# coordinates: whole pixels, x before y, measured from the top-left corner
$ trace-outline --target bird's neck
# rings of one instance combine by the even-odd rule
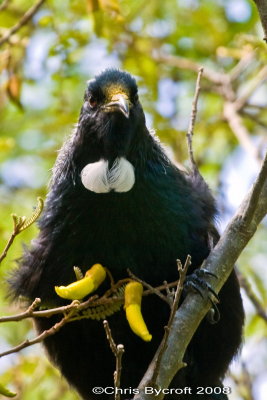
[[[84,133],[83,129],[78,126],[75,131],[59,152],[58,158],[53,171],[52,185],[55,182],[59,183],[65,181],[76,183],[81,180],[81,172],[89,163],[96,163],[104,159],[111,166],[116,158],[113,154],[109,159],[103,157],[103,149],[98,141],[94,139],[94,135],[89,136]],[[153,166],[161,166],[165,167],[170,162],[155,138],[144,125],[138,128],[130,145],[127,154],[121,154],[117,156],[124,158],[133,165],[135,172],[141,175],[147,168]]]

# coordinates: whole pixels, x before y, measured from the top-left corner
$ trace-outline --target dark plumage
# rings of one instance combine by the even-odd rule
[[[146,129],[144,113],[138,99],[136,82],[128,73],[111,69],[103,72],[88,84],[78,124],[73,134],[63,146],[56,161],[43,215],[39,223],[40,231],[39,236],[25,252],[11,283],[15,296],[24,295],[30,300],[39,297],[48,306],[67,303],[56,295],[54,285],[67,285],[74,280],[73,266],[80,266],[84,272],[96,263],[100,263],[109,269],[116,280],[127,277],[127,267],[139,277],[153,285],[159,285],[165,280],[170,282],[177,279],[176,258],[184,262],[188,253],[192,256],[191,272],[200,265],[210,252],[210,237],[217,240],[214,224],[215,207],[213,198],[201,177],[187,175],[172,164],[153,135]],[[185,359],[188,365],[174,379],[170,387],[197,386],[218,386],[241,342],[243,319],[243,308],[236,276],[233,271],[220,293],[220,321],[213,326],[205,319],[197,331],[187,351]],[[101,321],[83,320],[68,325],[45,341],[45,345],[52,360],[59,368],[70,384],[76,388],[84,399],[100,399],[91,392],[93,386],[113,386],[114,358],[107,342]],[[169,307],[157,296],[153,295],[143,299],[143,316],[154,339],[149,343],[145,343],[130,330],[122,310],[108,319],[116,342],[125,344],[125,353],[123,360],[122,388],[136,388],[160,342],[169,314]],[[81,180],[81,172],[86,165],[102,160],[107,161],[110,169],[118,156],[127,159],[134,168],[135,181],[131,190],[121,191],[112,190],[106,193],[96,193],[85,188]],[[37,329],[41,331],[51,326],[57,318],[36,320]],[[102,395],[106,400],[113,399],[113,395]]]

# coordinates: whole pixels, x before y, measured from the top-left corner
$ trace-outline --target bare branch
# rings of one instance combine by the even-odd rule
[[[263,306],[258,299],[252,289],[251,286],[245,276],[238,270],[236,270],[240,285],[245,290],[246,294],[254,306],[258,315],[266,322],[267,322],[267,314]]]
[[[196,84],[195,92],[192,104],[192,108],[190,122],[187,134],[186,136],[187,140],[188,149],[191,166],[193,173],[198,173],[198,168],[194,158],[193,152],[192,141],[194,130],[195,122],[197,114],[197,104],[200,91],[200,81],[203,74],[204,68],[200,66],[198,73]]]
[[[191,257],[188,255],[186,260],[184,266],[182,265],[180,260],[177,260],[178,271],[179,273],[179,278],[175,294],[168,323],[165,327],[164,335],[158,351],[158,355],[155,361],[155,365],[153,374],[151,380],[151,385],[155,384],[161,365],[161,360],[167,345],[167,341],[173,322],[175,314],[178,308],[182,293],[184,284],[189,266],[191,265]],[[185,364],[181,364],[181,368],[185,366]]]
[[[55,334],[57,332],[69,321],[72,315],[71,311],[70,313],[62,318],[59,322],[55,324],[49,329],[44,331],[39,335],[33,339],[31,340],[26,340],[17,346],[14,347],[8,350],[1,353],[0,354],[0,358],[7,355],[17,352],[25,348],[41,342],[48,337]]]
[[[46,0],[39,0],[38,2],[29,9],[26,12],[22,17],[13,27],[8,30],[2,38],[0,38],[0,46],[2,45],[9,40],[11,36],[17,32],[31,20],[45,1]]]
[[[120,400],[120,393],[116,389],[120,388],[121,375],[122,369],[122,358],[124,351],[124,347],[122,344],[118,344],[120,345],[117,345],[116,362],[116,371],[114,372],[114,376],[115,394],[115,400]]]
[[[194,61],[189,59],[164,53],[165,52],[155,52],[152,57],[157,61],[162,62],[180,69],[193,71],[194,72],[199,72],[200,69],[203,68],[201,65]],[[224,85],[229,83],[229,77],[224,73],[215,71],[205,66],[204,65],[203,77],[204,77],[213,83],[217,85]]]
[[[267,78],[267,66],[265,66],[259,70],[253,79],[249,80],[244,89],[242,95],[239,96],[235,102],[235,106],[236,110],[241,110],[246,104],[248,100],[254,92]]]
[[[160,291],[162,287],[162,285],[159,290],[159,288],[155,288],[146,282],[135,276],[128,268],[127,271],[130,277],[140,283],[145,287],[149,289],[149,294],[151,294],[153,293],[157,295],[158,296],[170,306],[172,305],[167,297],[168,296],[163,295]],[[144,295],[148,292],[146,291],[143,295]],[[165,286],[164,287],[165,289]]]
[[[254,234],[258,225],[267,212],[267,154],[266,154],[262,168],[258,177],[251,191],[226,229],[220,240],[207,259],[204,264],[206,270],[212,272],[219,278],[213,281],[214,289],[217,293],[226,281],[239,255],[249,240]],[[175,374],[177,370],[177,366],[183,366],[183,357],[185,350],[200,322],[210,307],[210,302],[206,299],[201,299],[198,295],[192,294],[185,299],[175,316],[166,343],[165,349],[162,353],[161,365],[165,364],[165,368],[159,368],[159,372],[155,384],[161,387],[167,387]],[[24,348],[40,342],[50,335],[56,333],[65,323],[70,322],[75,312],[88,307],[88,303],[93,301],[97,298],[94,296],[84,303],[74,302],[69,306],[70,312],[55,325],[32,340],[27,340],[14,348],[0,354],[0,357],[16,352]],[[144,388],[153,375],[155,362],[159,354],[158,351],[149,369],[140,385],[140,389]],[[36,300],[28,310],[20,316],[20,320],[30,315],[32,316],[40,315],[44,311],[33,311],[40,300]],[[135,397],[143,400],[147,399],[145,393],[140,390],[140,397]],[[56,310],[48,310],[50,316]],[[166,285],[162,285],[162,290],[166,290]],[[179,336],[179,342],[176,341]],[[161,398],[159,394],[158,400]]]
[[[69,312],[75,308],[76,312],[77,313],[89,307],[87,306],[95,306],[107,304],[113,302],[120,302],[124,300],[124,297],[109,297],[107,296],[115,292],[114,291],[114,288],[110,289],[100,298],[96,295],[91,297],[87,300],[81,303],[77,300],[75,300],[70,304],[63,306],[39,311],[35,311],[35,309],[40,303],[40,299],[36,298],[27,310],[21,313],[15,315],[7,316],[0,317],[0,323],[11,322],[17,322],[29,318],[47,318],[59,314],[65,314]],[[164,284],[155,288],[143,281],[139,280],[139,281],[143,282],[143,285],[149,287],[149,289],[143,292],[143,296],[154,294],[158,295],[159,291],[165,291],[171,288],[177,287],[178,281],[173,282]],[[129,282],[129,279],[118,281],[114,286],[116,287],[124,281]],[[136,281],[139,278],[135,277]],[[163,296],[165,301],[166,301],[165,296]],[[73,315],[72,319],[75,317]]]
[[[87,300],[81,303],[77,300],[72,301],[72,303],[68,305],[45,310],[35,311],[41,302],[41,299],[36,298],[26,311],[23,312],[16,315],[0,317],[0,323],[11,322],[17,322],[29,318],[47,318],[59,314],[63,314],[64,318],[57,324],[49,330],[32,340],[27,340],[13,348],[0,354],[0,358],[7,355],[17,352],[26,347],[28,347],[40,342],[46,338],[59,330],[67,322],[71,322],[79,319],[83,319],[87,318],[86,314],[79,315],[80,311],[86,310],[89,306],[94,307],[109,304],[116,302],[123,302],[124,298],[122,297],[108,297],[108,293],[110,295],[115,292],[113,289],[119,285],[123,285],[124,281],[128,282],[129,278],[125,280],[122,280],[116,283],[112,289],[110,289],[100,298],[96,295],[92,296]],[[148,290],[144,291],[143,295],[158,294],[160,290],[177,286],[178,281],[176,281],[171,283],[162,285],[157,288],[154,288],[144,282],[149,288]],[[112,340],[111,332],[108,331],[109,328],[104,321],[104,325],[112,350],[115,355],[122,351],[116,347],[115,343],[112,344]],[[119,358],[121,359],[122,354],[119,354]],[[116,375],[118,380],[120,375]],[[121,363],[119,359],[117,363]],[[165,296],[162,295],[165,301]]]
[[[26,311],[15,315],[7,316],[0,317],[0,323],[11,322],[17,322],[29,318],[47,318],[57,314],[64,314],[70,312],[74,307],[78,312],[86,306],[84,305],[88,306],[88,301],[92,302],[97,296],[94,296],[94,299],[92,297],[85,302],[81,303],[79,301],[75,300],[70,304],[66,306],[59,307],[46,310],[35,311],[36,307],[40,304],[41,300],[38,298],[36,298]]]
[[[249,65],[253,60],[255,56],[255,51],[249,46],[245,48],[245,53],[238,63],[235,65],[229,73],[229,75],[231,82],[232,82],[239,78],[241,74],[242,73],[247,69]]]
[[[122,344],[116,345],[114,340],[107,320],[104,320],[103,323],[107,338],[108,341],[110,345],[110,347],[116,359],[116,369],[114,373],[115,398],[115,400],[120,400],[120,393],[118,389],[120,388],[120,384],[122,368],[122,358],[124,351],[124,347]]]
[[[116,356],[117,350],[116,345],[112,336],[112,334],[107,320],[105,320],[104,319],[103,324],[106,334],[107,339],[109,343],[111,349],[114,355],[115,356]]]
[[[225,101],[223,114],[233,132],[237,138],[243,148],[254,158],[259,162],[261,162],[260,156],[257,148],[252,141],[249,133],[243,122],[243,121],[236,108],[235,102],[229,102]]]
[[[4,10],[8,7],[9,3],[10,0],[4,0],[0,6],[0,12]]]
[[[236,386],[238,394],[245,400],[256,400],[254,395],[253,392],[253,387],[252,378],[245,363],[243,361],[241,365],[242,369],[242,370],[239,376],[235,375],[236,374],[230,373],[231,380],[232,379],[233,380]]]
[[[239,208],[236,214],[230,222],[221,238],[204,263],[203,266],[206,270],[216,275],[218,279],[212,278],[208,278],[212,281],[213,289],[218,293],[229,276],[238,257],[252,236],[254,235],[258,225],[267,213],[267,174],[260,172],[258,179],[252,189]],[[155,385],[163,388],[167,388],[175,375],[178,367],[182,365],[185,351],[202,319],[203,319],[210,307],[209,300],[201,298],[197,294],[191,293],[186,298],[176,313],[174,319],[167,341],[167,345],[163,353],[161,363],[165,367],[159,369],[159,373],[155,383]],[[157,353],[151,363],[139,386],[140,392],[133,398],[136,400],[152,400],[153,396],[145,393],[144,389],[150,382],[153,375]],[[267,153],[261,170],[266,171],[267,157]],[[255,203],[256,196],[253,190],[260,191],[261,195]],[[155,399],[160,400],[163,398],[164,394],[160,393]],[[246,218],[246,210],[249,209],[250,219]]]
[[[253,52],[249,52],[249,55],[242,60],[230,73],[218,72],[204,66],[203,77],[205,78],[213,84],[212,90],[220,94],[225,101],[223,114],[240,143],[246,151],[254,157],[257,161],[261,161],[258,150],[250,138],[250,135],[243,122],[238,112],[245,106],[248,99],[260,84],[266,79],[267,71],[265,66],[261,69],[259,74],[245,88],[244,93],[237,99],[236,90],[233,89],[232,82],[237,78],[239,71],[252,59]],[[183,70],[198,71],[201,67],[198,63],[182,57],[170,55],[163,52],[155,52],[152,57],[158,61]]]

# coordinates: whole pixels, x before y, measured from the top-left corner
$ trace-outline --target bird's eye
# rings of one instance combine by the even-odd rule
[[[90,95],[88,102],[91,108],[95,108],[97,104],[97,101],[95,97],[91,96]]]

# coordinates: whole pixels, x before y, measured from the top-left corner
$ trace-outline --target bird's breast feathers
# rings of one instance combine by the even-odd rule
[[[86,189],[96,193],[107,193],[112,190],[116,192],[128,192],[133,186],[135,182],[135,174],[133,165],[127,160],[123,157],[117,157],[110,168],[109,163],[107,160],[102,159],[96,162],[87,164],[83,169],[81,173],[81,177],[82,183]]]

